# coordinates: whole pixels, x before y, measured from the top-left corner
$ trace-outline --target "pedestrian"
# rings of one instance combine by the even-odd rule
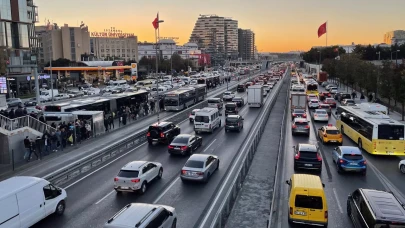
[[[86,132],[87,136],[86,134],[86,138],[90,138],[92,135],[92,131],[91,126],[87,121],[85,124]]]
[[[108,132],[109,128],[109,121],[107,117],[105,115],[104,121],[105,131]]]
[[[67,144],[67,133],[64,127],[63,129],[62,127],[61,132],[61,147],[63,151],[63,148],[65,148]]]
[[[109,125],[109,129],[114,129],[115,125],[114,127],[114,120],[113,116],[110,115],[108,119]]]
[[[51,149],[53,152],[57,152],[57,148],[58,138],[55,132],[52,132],[51,137]]]
[[[8,118],[10,119],[14,119],[15,117],[15,112],[13,108],[12,107],[8,114]]]
[[[31,160],[31,156],[33,152],[37,158],[37,160],[41,160],[41,159],[36,150],[37,150],[36,146],[36,142],[32,140],[32,142],[30,139],[30,151],[29,153],[26,161],[29,162]],[[40,139],[39,135],[37,138],[39,137],[39,139]]]
[[[29,136],[25,136],[27,137],[24,140],[24,146],[26,150],[25,154],[24,155],[24,160],[29,160],[28,157],[31,152],[31,141],[29,140]]]
[[[352,99],[354,100],[356,95],[356,92],[354,90],[351,95],[352,95]]]
[[[33,151],[37,157],[39,159],[43,158],[42,157],[43,141],[40,136],[37,136],[37,137],[34,144],[35,145],[35,149]]]
[[[46,121],[43,115],[41,115],[38,120],[41,122],[46,124]]]
[[[61,132],[60,128],[61,127],[57,128],[57,130],[55,134],[57,138],[58,142],[57,140],[57,148],[61,148],[62,152],[63,150],[62,143]]]
[[[23,110],[23,114],[24,116],[28,115],[28,112],[25,106]]]
[[[43,141],[44,149],[44,153],[43,153],[45,156],[50,154],[51,148],[51,144],[50,139],[48,135],[49,134],[44,134],[43,140],[41,141]]]

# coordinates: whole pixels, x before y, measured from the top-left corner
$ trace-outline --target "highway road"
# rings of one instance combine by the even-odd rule
[[[323,160],[323,169],[320,176],[325,186],[325,190],[328,202],[329,218],[329,228],[342,228],[353,227],[352,223],[346,213],[346,203],[348,195],[358,188],[368,188],[382,190],[390,190],[403,202],[405,202],[405,182],[402,181],[404,177],[398,169],[398,162],[404,158],[393,156],[394,157],[373,156],[365,152],[362,154],[366,157],[368,164],[367,176],[347,173],[343,174],[338,174],[335,165],[332,161],[331,152],[337,145],[321,144],[316,136],[316,130],[328,123],[320,123],[311,121],[311,130],[310,137],[300,136],[292,136],[291,131],[291,115],[289,112],[286,134],[286,140],[284,152],[280,155],[281,162],[278,179],[279,184],[276,188],[277,194],[274,207],[275,211],[273,215],[272,227],[278,228],[281,227],[289,227],[288,220],[288,189],[285,180],[288,180],[294,172],[293,167],[293,162],[294,158],[292,146],[301,143],[307,143],[316,144],[320,147]],[[343,146],[358,146],[344,135]],[[329,124],[335,125],[336,120],[333,114],[329,120]],[[319,91],[324,91],[321,87]],[[305,172],[299,171],[299,173],[307,173]]]
[[[67,207],[64,216],[60,217],[52,216],[38,223],[33,227],[100,227],[115,213],[128,203],[139,202],[165,204],[175,207],[178,214],[178,227],[190,228],[197,224],[216,191],[232,162],[258,115],[261,109],[249,108],[246,104],[239,112],[244,118],[244,128],[241,133],[234,132],[224,133],[224,124],[212,134],[201,134],[203,138],[203,146],[197,150],[197,153],[208,153],[217,155],[221,159],[219,171],[214,173],[208,184],[188,183],[183,183],[179,179],[179,173],[188,157],[170,156],[167,151],[167,145],[156,145],[150,146],[145,143],[133,149],[117,160],[105,164],[84,176],[79,176],[72,182],[65,183],[62,187],[66,188],[68,196]],[[141,160],[156,161],[163,164],[164,171],[162,179],[152,182],[144,195],[126,193],[118,195],[113,189],[113,179],[122,166],[133,160]],[[194,133],[192,124],[186,120],[180,124],[182,133]],[[246,93],[238,93],[242,95],[246,101]],[[225,116],[222,116],[222,123],[224,123]]]

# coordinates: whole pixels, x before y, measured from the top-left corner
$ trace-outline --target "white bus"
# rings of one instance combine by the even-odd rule
[[[212,133],[216,128],[220,128],[221,126],[221,120],[220,116],[223,116],[217,108],[210,108],[206,107],[204,108],[199,110],[195,113],[194,124],[194,129],[197,134],[201,132],[208,132]]]
[[[185,109],[192,105],[196,103],[195,96],[195,90],[191,89],[182,89],[178,90],[174,90],[166,93],[165,96],[164,101],[165,109],[168,111],[177,111]]]

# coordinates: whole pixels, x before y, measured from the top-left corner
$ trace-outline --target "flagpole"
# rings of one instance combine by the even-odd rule
[[[326,21],[326,48],[328,44],[327,39],[328,41],[328,21]]]
[[[156,69],[157,85],[157,100],[159,104],[159,109],[157,109],[157,122],[159,125],[160,120],[159,115],[160,109],[160,105],[159,88],[159,84],[158,67],[158,44],[157,33],[157,29],[155,29],[155,35],[156,47],[155,45],[156,51]]]

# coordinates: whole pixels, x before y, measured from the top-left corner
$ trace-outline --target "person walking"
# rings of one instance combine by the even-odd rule
[[[51,146],[50,139],[48,135],[49,134],[44,134],[43,140],[44,150],[44,154],[45,156],[50,154],[50,153],[51,149],[50,151]]]
[[[51,142],[51,149],[53,152],[57,152],[57,148],[58,138],[55,132],[53,132],[52,131],[50,140]]]
[[[28,155],[29,156],[31,152],[31,141],[29,140],[29,136],[26,136],[25,140],[24,138],[24,146],[26,150],[26,151],[24,155],[24,160],[29,160],[28,157],[29,159]]]

